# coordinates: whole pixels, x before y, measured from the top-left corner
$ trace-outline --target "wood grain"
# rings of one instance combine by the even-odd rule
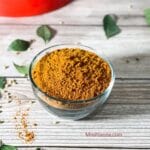
[[[0,48],[1,46],[0,56],[1,62],[0,60],[1,76],[21,76],[15,69],[13,66],[13,62],[22,65],[29,64],[35,55],[39,52],[45,48],[55,44],[64,43],[80,43],[92,47],[98,53],[102,53],[112,61],[117,77],[134,78],[149,78],[150,72],[150,62],[149,60],[150,56],[150,52],[149,48],[150,44],[150,31],[149,27],[137,27],[139,28],[131,27],[122,27],[122,33],[111,39],[107,40],[104,34],[103,28],[98,26],[76,26],[78,27],[70,26],[61,26],[57,25],[52,27],[58,32],[49,44],[45,45],[42,39],[38,38],[35,33],[38,26],[34,25],[27,26],[23,25],[15,26],[17,25],[4,25],[0,27]],[[17,38],[28,40],[35,39],[36,41],[31,46],[29,50],[18,55],[14,52],[7,51],[9,43]],[[4,69],[6,65],[10,66],[8,69]]]
[[[149,7],[150,5],[150,1],[148,0],[136,1],[138,0],[128,0],[124,1],[112,0],[74,0],[73,2],[66,6],[61,9],[42,15],[33,17],[13,18],[7,18],[1,17],[0,20],[0,24],[14,24],[18,25],[19,24],[28,24],[26,25],[33,24],[44,24],[42,23],[49,24],[58,24],[62,22],[65,24],[70,25],[101,25],[104,15],[111,13],[118,15],[119,18],[118,23],[120,25],[126,25],[133,26],[142,25],[140,26],[146,25],[143,12],[145,8]]]
[[[150,60],[150,28],[145,21],[144,15],[143,13],[144,9],[150,6],[150,0],[144,0],[140,1],[134,0],[128,0],[124,1],[114,0],[74,0],[72,3],[58,10],[38,16],[32,17],[13,18],[5,17],[0,17],[0,76],[8,76],[12,78],[7,78],[8,82],[15,79],[19,83],[5,89],[13,96],[13,102],[9,101],[5,92],[0,100],[0,106],[2,106],[0,116],[0,120],[5,120],[4,124],[0,124],[0,137],[5,143],[19,146],[19,150],[34,150],[38,146],[43,148],[43,150],[50,150],[48,149],[61,150],[93,149],[95,150],[99,149],[103,150],[110,149],[122,150],[133,149],[137,149],[141,148],[146,149],[150,149]],[[98,110],[96,116],[93,115],[83,120],[75,121],[64,120],[47,113],[35,98],[32,92],[30,82],[16,71],[13,66],[13,62],[22,65],[29,64],[35,55],[43,49],[54,44],[58,44],[61,43],[80,43],[91,47],[95,49],[95,51],[108,57],[112,62],[116,73],[117,79],[113,90],[107,103],[103,108]],[[29,128],[35,132],[36,138],[34,142],[30,144],[26,144],[17,137],[17,133],[15,126],[14,115],[19,108],[30,108],[29,121]],[[122,30],[121,34],[108,40],[106,38],[103,30],[102,21],[104,16],[109,13],[118,15],[118,24]],[[19,38],[27,40],[35,39],[36,40],[28,51],[17,55],[16,53],[7,51],[9,45],[15,38]],[[45,45],[43,41],[36,36],[36,29],[41,24],[49,24],[57,33],[49,44]],[[101,136],[95,137],[87,137],[85,132],[97,132],[101,134]],[[107,133],[111,134],[118,133],[121,135],[115,137],[107,136],[103,136]],[[17,103],[18,99],[21,99],[21,105]],[[35,123],[39,125],[36,127],[31,125]],[[5,69],[8,64],[9,68]]]
[[[78,121],[74,121],[64,120],[56,117],[46,112],[41,106],[38,102],[31,104],[31,101],[36,101],[32,93],[29,81],[25,78],[16,79],[18,83],[6,89],[12,96],[16,96],[11,103],[8,103],[8,99],[4,95],[0,102],[3,111],[0,115],[1,120],[5,120],[5,123],[0,125],[0,137],[9,144],[13,144],[19,146],[56,146],[87,147],[121,147],[128,148],[126,147],[135,148],[133,147],[142,148],[148,148],[150,145],[149,141],[150,139],[150,94],[149,90],[150,84],[150,80],[135,80],[127,79],[121,80],[117,78],[116,83],[108,102],[102,109],[97,111],[96,115],[89,116],[85,119]],[[23,109],[27,107],[31,107],[29,118],[29,123],[36,123],[39,125],[37,127],[29,126],[29,128],[35,131],[36,136],[36,140],[31,144],[26,144],[18,139],[13,118],[14,115],[19,108],[20,107]],[[90,137],[86,136],[86,132],[98,132],[102,136],[94,137]],[[120,135],[115,137],[107,136],[103,136],[108,133],[111,134],[118,134]],[[16,105],[16,99],[21,99],[21,106]],[[12,78],[8,78],[9,83]]]
[[[71,148],[67,147],[42,147],[42,150],[65,150],[63,149],[68,150],[92,150],[90,149],[95,150],[112,150],[112,148],[83,148],[81,147],[77,148],[73,148],[69,147]],[[34,150],[38,147],[22,147],[24,148],[19,147],[18,150],[30,150],[28,149],[33,150]],[[122,148],[115,148],[115,150],[128,150],[130,149]],[[134,148],[131,150],[141,150],[139,149],[134,149]]]

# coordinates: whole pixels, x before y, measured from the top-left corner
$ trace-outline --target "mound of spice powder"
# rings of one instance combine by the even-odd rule
[[[92,52],[76,48],[64,48],[66,49],[61,49],[48,53],[39,60],[34,66],[32,70],[32,77],[36,85],[44,92],[48,95],[54,97],[61,98],[69,100],[84,100],[92,98],[104,92],[104,91],[109,85],[111,78],[111,69],[108,63],[103,59],[94,53]]]

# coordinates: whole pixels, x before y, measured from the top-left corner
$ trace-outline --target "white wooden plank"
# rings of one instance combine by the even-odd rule
[[[42,150],[91,150],[91,148],[80,148],[82,147],[78,148],[71,148],[63,147],[65,148],[61,147],[42,147]],[[18,150],[29,150],[30,149],[31,150],[35,150],[35,147],[28,147],[20,148],[19,146]],[[112,148],[92,148],[92,150],[112,150]],[[130,150],[128,149],[123,149],[125,148],[118,149],[120,148],[115,148],[115,150]],[[136,149],[131,149],[134,150],[138,150]]]
[[[112,93],[108,102],[108,103],[113,104],[130,104],[150,104],[150,80],[133,80],[121,79],[123,80],[116,79],[116,80]],[[27,78],[16,78],[18,83],[18,84],[12,86],[7,88],[7,91],[11,93],[15,96],[17,93],[17,96],[21,98],[23,100],[29,99],[30,101],[35,99],[35,95],[34,97],[31,87],[30,82]],[[12,78],[8,78],[8,82],[9,82],[14,79]],[[5,103],[4,104],[5,106]]]
[[[60,147],[42,147],[42,150],[91,150],[91,148],[81,148],[83,147],[78,148],[74,148]],[[37,149],[35,148],[37,147],[26,147],[20,148],[19,146],[18,150],[30,150],[28,149],[33,150]],[[92,150],[112,150],[112,148],[92,148]],[[120,148],[115,148],[115,150],[130,150],[128,149],[123,149],[125,148],[118,149]],[[131,149],[134,150],[138,150],[136,149]]]
[[[102,24],[102,20],[104,16],[105,15],[109,13],[114,13],[118,15],[119,17],[119,22],[117,22],[121,25],[129,25],[133,26],[138,25],[146,25],[146,23],[144,19],[143,10],[148,7],[150,6],[150,1],[148,0],[136,1],[138,0],[125,0],[127,1],[113,0],[74,0],[73,2],[59,10],[53,12],[38,16],[34,17],[13,18],[0,17],[0,24],[51,24],[59,24],[60,22],[64,22],[64,24],[71,24],[82,25],[80,24],[97,25]]]
[[[13,102],[9,103],[7,99],[3,96],[0,102],[3,111],[0,115],[0,119],[6,121],[0,125],[0,136],[3,140],[9,144],[13,144],[19,146],[61,146],[84,147],[112,147],[149,148],[150,146],[150,103],[149,105],[150,95],[149,88],[150,84],[150,80],[117,80],[113,91],[108,102],[102,110],[97,111],[97,115],[78,121],[74,121],[64,120],[54,116],[46,112],[37,102],[31,105],[31,100],[35,100],[30,87],[29,80],[22,78],[17,80],[18,84],[12,86],[12,87],[5,89],[13,95],[11,96],[16,96],[21,100],[22,104],[18,106],[15,99],[13,99]],[[29,125],[30,129],[35,131],[36,136],[35,141],[31,144],[27,144],[22,141],[18,139],[15,127],[15,123],[13,119],[14,115],[19,108],[18,107],[24,108],[29,107],[31,108],[29,118],[28,117],[30,124],[35,123],[39,124],[35,127]],[[86,132],[97,133],[101,134],[101,136],[94,137],[90,137],[86,136]],[[114,136],[106,136],[107,133],[112,134],[116,133],[120,136],[112,137]],[[115,95],[119,96],[117,102],[115,97]],[[126,97],[126,101],[124,101],[124,97]]]
[[[35,55],[46,47],[50,46],[54,44],[65,43],[80,43],[92,47],[99,53],[103,53],[112,61],[117,77],[138,78],[149,78],[150,72],[150,53],[149,46],[150,40],[149,35],[150,37],[150,31],[149,27],[122,27],[122,33],[111,39],[107,40],[104,34],[103,28],[98,26],[52,26],[52,28],[56,29],[58,33],[56,35],[53,39],[49,44],[45,45],[42,39],[38,38],[35,33],[38,26],[30,26],[22,25],[18,26],[12,25],[4,25],[0,27],[0,48],[1,46],[0,55],[0,66],[1,70],[0,74],[3,76],[20,76],[20,74],[16,72],[15,68],[12,66],[13,62],[20,64],[29,64]],[[23,52],[19,55],[17,55],[13,52],[8,51],[8,46],[15,38],[21,38],[27,40],[35,39],[37,41],[32,44],[31,48],[27,52]],[[6,65],[11,66],[7,69],[4,69]],[[138,58],[138,60],[135,59]]]

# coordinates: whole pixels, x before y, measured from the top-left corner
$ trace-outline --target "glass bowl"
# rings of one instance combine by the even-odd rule
[[[89,47],[81,45],[69,44],[62,44],[60,45],[55,45],[47,48],[42,51],[35,56],[32,61],[30,67],[29,71],[29,75],[33,90],[34,94],[42,105],[45,108],[50,112],[53,114],[62,118],[70,119],[74,120],[78,120],[85,117],[89,115],[99,107],[103,105],[106,100],[108,99],[108,95],[109,96],[115,81],[115,76],[114,71],[112,65],[104,56],[100,55],[100,51],[96,51]],[[32,70],[35,64],[44,56],[48,53],[58,49],[62,49],[63,48],[78,48],[93,52],[95,53],[106,61],[109,65],[111,69],[111,80],[109,85],[105,91],[97,96],[90,99],[84,100],[78,100],[76,101],[58,98],[51,96],[50,96],[45,93],[37,86],[32,77]]]

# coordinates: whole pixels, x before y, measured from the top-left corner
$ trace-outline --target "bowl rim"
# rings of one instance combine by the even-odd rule
[[[35,55],[32,60],[29,67],[29,78],[32,85],[33,86],[43,94],[51,99],[55,99],[57,101],[65,103],[83,103],[93,101],[97,99],[97,98],[102,96],[109,91],[111,91],[114,85],[115,79],[115,75],[112,63],[110,62],[106,56],[102,56],[97,54],[94,50],[94,49],[88,46],[82,45],[84,44],[78,44],[67,43],[63,44],[56,44],[48,47],[44,49]],[[83,50],[90,51],[85,49],[87,48],[90,49],[91,51],[100,57],[105,61],[107,62],[111,70],[111,80],[108,87],[103,91],[104,92],[96,96],[89,99],[86,99],[72,100],[60,98],[48,95],[46,92],[44,92],[37,86],[32,77],[32,69],[35,61],[38,57],[39,55],[43,53],[49,49],[55,48],[54,49],[54,51],[58,49],[54,47],[65,46],[66,46],[66,49],[68,44],[68,47],[70,48],[72,47],[69,47],[70,46],[76,46],[77,48],[82,47],[84,47]]]

